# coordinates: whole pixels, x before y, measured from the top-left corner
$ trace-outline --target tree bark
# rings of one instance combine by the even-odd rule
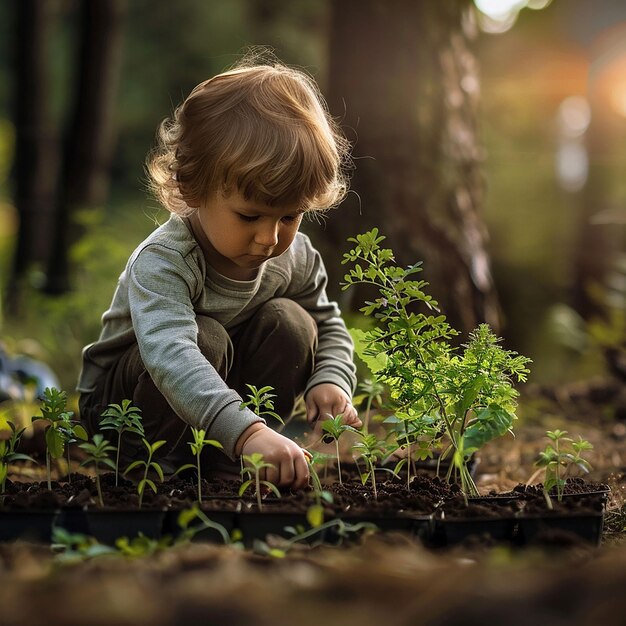
[[[15,155],[12,172],[13,192],[19,223],[11,273],[5,296],[6,310],[9,315],[19,315],[24,285],[28,271],[37,263],[45,263],[50,251],[52,226],[54,222],[54,192],[57,169],[56,144],[50,121],[48,102],[48,73],[46,63],[51,13],[50,4],[44,0],[22,0],[16,2],[14,51],[15,59],[14,72],[15,82],[14,116],[16,132]]]
[[[356,167],[351,185],[354,192],[330,218],[324,232],[310,232],[321,248],[329,266],[331,295],[337,294],[341,253],[347,249],[346,238],[376,225],[387,237],[386,246],[393,248],[401,266],[424,259],[424,276],[431,284],[430,291],[453,326],[467,332],[484,320],[499,331],[499,309],[486,248],[486,230],[480,215],[484,186],[479,165],[484,155],[477,139],[477,110],[479,87],[476,59],[469,46],[473,27],[470,17],[470,0],[441,0],[437,2],[362,0],[334,0],[330,41],[329,106],[353,142]]]
[[[61,178],[59,187],[54,234],[54,246],[49,259],[45,292],[52,294],[62,294],[70,288],[68,251],[80,233],[71,219],[77,209],[97,206],[105,201],[108,190],[111,162],[115,139],[114,126],[114,113],[120,67],[123,38],[123,25],[126,12],[126,0],[82,0],[81,7],[77,86],[74,101],[74,108],[65,142]]]

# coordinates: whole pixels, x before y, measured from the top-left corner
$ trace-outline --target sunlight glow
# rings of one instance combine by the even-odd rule
[[[508,31],[515,23],[521,10],[525,8],[536,10],[544,9],[551,4],[552,0],[474,0],[474,4],[478,10],[478,22],[482,31],[492,34],[499,34]]]
[[[559,129],[562,135],[566,137],[578,137],[583,135],[588,128],[591,121],[591,108],[587,99],[582,96],[571,96],[564,99],[559,107],[558,116]]]

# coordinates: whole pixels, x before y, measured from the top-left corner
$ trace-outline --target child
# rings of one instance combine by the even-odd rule
[[[135,249],[121,275],[110,308],[104,313],[101,337],[83,350],[83,366],[78,385],[81,417],[91,434],[98,431],[101,415],[108,405],[128,398],[141,409],[147,441],[166,440],[157,458],[167,472],[190,460],[190,425],[203,429],[223,446],[223,453],[208,447],[211,467],[235,466],[238,456],[260,452],[271,465],[264,478],[280,486],[298,489],[307,485],[309,474],[304,450],[247,408],[239,408],[249,384],[275,388],[277,413],[288,418],[298,397],[303,394],[309,423],[342,413],[345,424],[362,425],[351,402],[355,381],[351,341],[335,303],[328,301],[325,290],[327,279],[322,260],[305,235],[298,232],[302,217],[338,204],[347,191],[343,168],[349,157],[347,143],[331,119],[315,83],[302,72],[278,64],[257,65],[244,63],[198,85],[160,128],[158,149],[147,160],[152,189],[172,216]],[[128,462],[146,453],[139,439],[127,437],[121,458]]]

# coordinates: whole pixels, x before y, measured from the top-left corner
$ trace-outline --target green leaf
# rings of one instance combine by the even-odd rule
[[[86,441],[89,439],[88,435],[84,427],[80,424],[75,424],[73,427],[73,432],[74,436],[81,440]]]
[[[178,526],[184,529],[188,527],[191,521],[192,521],[198,517],[198,507],[193,507],[181,511],[177,519]]]
[[[254,481],[253,479],[249,479],[242,483],[242,484],[239,489],[238,494],[241,497]]]
[[[141,460],[137,460],[133,462],[125,469],[124,474],[125,475],[137,467],[144,466],[145,466],[145,462]]]
[[[64,438],[60,431],[59,431],[53,427],[49,427],[46,431],[45,438],[47,447],[51,457],[56,459],[62,457],[64,453],[65,443]]]
[[[306,514],[306,518],[311,527],[315,528],[321,525],[324,521],[324,510],[323,506],[319,505],[311,505],[307,510]]]
[[[473,423],[467,427],[463,436],[463,443],[462,447],[466,456],[468,456],[480,449],[487,443],[492,440],[505,434],[510,430],[516,417],[498,405],[490,405],[489,407],[478,412]]]

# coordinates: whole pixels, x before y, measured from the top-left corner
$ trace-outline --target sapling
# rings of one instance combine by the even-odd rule
[[[245,385],[251,392],[247,395],[248,400],[241,403],[241,408],[248,407],[257,415],[264,418],[269,417],[275,419],[284,425],[284,422],[280,415],[275,412],[274,407],[274,399],[276,395],[272,393],[273,387],[269,386],[265,386],[259,389],[255,385],[249,384]]]
[[[326,419],[321,423],[321,427],[324,433],[323,440],[326,443],[335,442],[336,457],[337,463],[339,485],[342,485],[341,464],[340,460],[339,441],[342,434],[347,431],[358,432],[354,428],[343,423],[343,414],[338,414],[340,415]]]
[[[93,436],[92,442],[86,442],[78,445],[80,448],[86,452],[86,459],[81,463],[81,467],[91,464],[95,465],[95,477],[96,485],[100,507],[104,506],[100,477],[100,466],[105,465],[114,469],[117,465],[109,458],[109,454],[117,449],[107,441],[102,434],[98,433]]]
[[[68,471],[67,473],[68,483],[71,483],[71,467],[70,444],[79,440],[84,441],[88,441],[88,435],[85,429],[79,422],[80,421],[72,419],[73,413],[69,412],[66,412],[61,415],[61,422],[58,429],[62,432],[65,439],[65,447],[67,458],[67,463]]]
[[[164,479],[163,470],[157,462],[152,460],[154,453],[167,442],[164,440],[159,440],[151,444],[144,438],[141,439],[148,452],[147,460],[136,460],[129,465],[124,472],[124,476],[139,466],[144,468],[143,478],[139,482],[137,486],[137,490],[139,497],[138,507],[142,507],[143,498],[146,486],[149,486],[156,495],[157,489],[155,482],[148,477],[150,470],[154,470],[162,483]]]
[[[45,388],[41,406],[41,415],[32,417],[33,422],[41,420],[46,420],[48,424],[45,429],[47,485],[49,490],[52,490],[51,479],[51,458],[57,459],[63,456],[68,438],[69,431],[68,424],[71,426],[72,422],[71,418],[74,413],[66,411],[67,395],[65,391],[61,391],[55,388]]]
[[[223,449],[222,445],[219,441],[212,439],[206,439],[206,431],[203,429],[198,429],[194,427],[191,427],[193,441],[189,442],[192,452],[196,458],[196,468],[191,464],[186,464],[180,467],[176,473],[178,473],[185,469],[196,469],[197,473],[197,491],[198,503],[202,503],[201,476],[201,454],[204,447],[208,445],[221,449]]]
[[[479,326],[471,335],[461,355],[449,341],[458,334],[439,312],[437,302],[425,292],[428,282],[414,278],[422,270],[420,262],[404,268],[395,265],[393,251],[379,246],[384,238],[374,229],[349,240],[356,245],[344,257],[343,263],[354,264],[345,277],[343,289],[359,283],[371,285],[377,289],[379,297],[367,303],[359,310],[377,321],[377,327],[364,332],[364,357],[379,381],[388,385],[393,412],[419,424],[427,417],[437,417],[438,444],[446,435],[452,460],[448,480],[456,473],[464,494],[477,495],[477,490],[467,466],[468,459],[487,442],[510,431],[514,420],[517,393],[512,386],[513,380],[526,381],[529,359],[501,348],[498,340],[486,324]],[[418,310],[420,304],[426,312]]]
[[[553,431],[547,431],[546,436],[550,441],[544,450],[539,453],[539,457],[535,464],[539,467],[539,471],[545,471],[543,486],[544,497],[549,508],[552,509],[552,502],[550,496],[552,490],[556,491],[558,502],[562,499],[566,482],[566,477],[572,467],[578,467],[583,473],[588,473],[591,467],[588,461],[582,457],[583,453],[593,449],[593,445],[579,436],[576,441],[567,436],[567,431],[557,429]]]
[[[34,462],[34,458],[22,453],[16,452],[21,437],[26,428],[18,429],[13,422],[6,421],[12,433],[9,438],[0,440],[0,494],[4,494],[6,489],[6,482],[8,475],[10,464],[16,461],[30,461]]]
[[[261,479],[261,470],[266,469],[273,468],[273,465],[264,461],[263,455],[256,452],[250,455],[243,455],[242,458],[245,464],[241,470],[242,478],[249,475],[249,478],[243,482],[239,489],[239,496],[241,496],[252,486],[254,486],[254,492],[259,510],[262,511],[262,493],[261,486],[271,490],[279,499],[281,496],[280,492],[276,486],[270,481]]]
[[[122,440],[122,435],[126,432],[134,433],[142,437],[144,436],[144,429],[141,416],[141,409],[132,405],[131,400],[123,399],[121,405],[112,403],[108,407],[102,414],[103,419],[100,423],[100,430],[113,430],[118,434],[117,443],[117,450],[115,464],[115,486],[118,486],[119,468],[119,463]]]
[[[352,449],[357,451],[360,458],[364,459],[367,469],[365,472],[361,473],[361,481],[364,486],[368,480],[371,480],[373,490],[374,498],[377,502],[378,499],[376,477],[376,465],[387,454],[388,446],[384,440],[379,440],[374,433],[364,433],[356,431],[361,439],[352,446]]]

